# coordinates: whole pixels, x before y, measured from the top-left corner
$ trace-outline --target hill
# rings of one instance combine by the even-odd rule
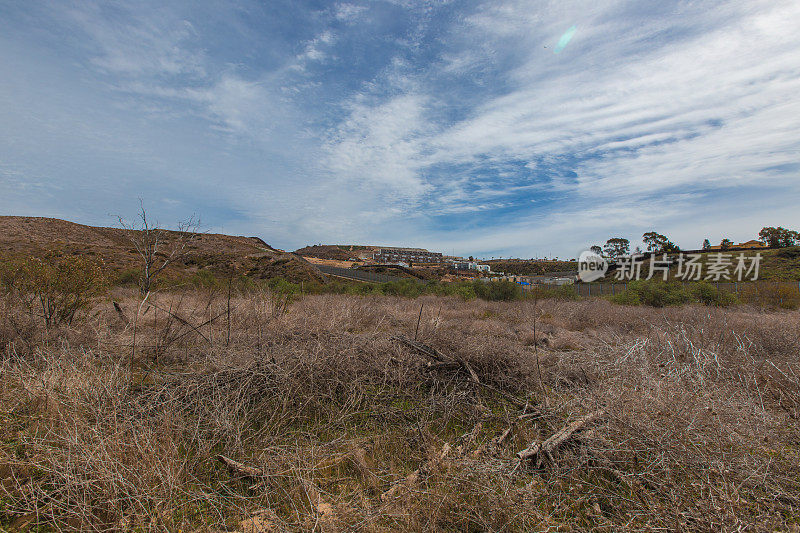
[[[782,248],[716,251],[707,252],[703,251],[685,251],[684,254],[698,254],[703,277],[707,274],[709,264],[715,261],[717,254],[721,253],[731,259],[731,264],[728,270],[731,280],[735,280],[734,270],[739,256],[742,252],[747,259],[746,266],[750,265],[750,259],[757,253],[761,253],[761,260],[759,266],[758,279],[762,281],[788,282],[793,281],[800,281],[800,246]],[[672,264],[669,273],[669,279],[678,281],[678,254],[668,254]],[[645,277],[649,271],[650,255],[646,254],[643,259],[642,267],[642,273]],[[616,265],[612,265],[610,273],[605,276],[608,281],[612,276],[611,272],[616,269]],[[657,254],[656,259],[660,259],[660,254]],[[750,279],[749,275],[742,278]]]
[[[353,253],[343,250],[342,247],[334,245],[311,245],[295,250],[295,254],[306,257],[313,257],[321,259],[325,259],[343,261],[347,261],[354,257]]]
[[[513,275],[528,275],[532,276],[569,271],[577,271],[577,262],[573,261],[546,261],[519,259],[506,259],[502,260],[487,260],[481,262],[490,265],[492,271],[497,272],[502,272]]]
[[[29,257],[42,257],[48,254],[88,256],[101,259],[108,272],[120,278],[130,277],[140,266],[140,259],[125,229],[88,226],[54,218],[7,216],[0,216],[0,261]],[[185,255],[164,273],[167,278],[178,279],[204,271],[214,275],[221,275],[231,271],[236,274],[258,279],[281,277],[289,281],[324,281],[325,277],[318,269],[297,255],[273,248],[259,238],[206,233],[200,233],[188,244]],[[180,234],[174,231],[166,231],[167,241],[178,238]]]

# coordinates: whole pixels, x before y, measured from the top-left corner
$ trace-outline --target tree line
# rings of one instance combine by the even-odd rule
[[[758,235],[759,239],[765,246],[772,248],[779,248],[800,245],[800,232],[780,227],[763,227]],[[664,253],[678,253],[682,250],[666,236],[655,231],[650,231],[642,234],[642,241],[646,248],[646,252],[659,254]],[[612,259],[631,254],[630,241],[623,237],[611,237],[603,246],[597,245],[590,246],[590,250],[599,255]],[[720,249],[725,250],[730,249],[735,245],[732,240],[725,238],[720,243]],[[710,240],[706,238],[702,244],[702,250],[710,250],[712,246]],[[633,253],[642,253],[641,248],[637,246]]]

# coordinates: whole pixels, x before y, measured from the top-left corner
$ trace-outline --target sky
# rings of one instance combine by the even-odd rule
[[[117,215],[134,218],[141,197],[150,215],[168,228],[196,213],[207,231],[257,236],[276,247],[290,250],[316,243],[412,246],[475,257],[576,257],[580,251],[618,236],[640,243],[642,233],[655,229],[685,248],[698,248],[704,239],[744,241],[755,237],[762,226],[800,227],[800,4],[797,0],[569,1],[546,0],[327,2],[283,1],[58,2],[0,0],[0,214],[55,217],[92,225],[115,225]]]

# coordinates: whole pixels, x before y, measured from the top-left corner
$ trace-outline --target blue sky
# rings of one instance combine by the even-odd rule
[[[208,230],[256,236],[288,250],[312,243],[358,243],[408,245],[478,256],[573,256],[586,247],[620,235],[636,242],[644,231],[658,230],[685,248],[698,247],[704,238],[748,240],[764,225],[800,226],[800,3],[795,0],[687,1],[296,2],[26,2],[0,1],[0,213],[58,217],[89,224],[114,225],[115,215],[134,216],[139,196],[166,227],[196,212]]]

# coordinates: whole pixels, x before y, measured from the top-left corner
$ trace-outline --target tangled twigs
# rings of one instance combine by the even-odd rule
[[[577,432],[607,414],[605,410],[597,410],[589,414],[579,418],[571,423],[563,427],[557,432],[541,443],[537,442],[533,443],[527,448],[517,453],[518,458],[522,461],[530,459],[535,459],[536,468],[543,466],[542,465],[546,457],[551,463],[554,462],[552,454],[555,450],[567,441]]]
[[[412,488],[420,481],[426,477],[438,467],[450,454],[452,450],[451,446],[445,442],[439,455],[433,459],[427,461],[419,468],[395,484],[381,495],[381,501],[386,501],[395,497],[402,488]]]
[[[487,383],[482,382],[472,367],[462,358],[453,359],[443,354],[434,348],[425,344],[409,339],[403,336],[393,336],[392,339],[411,348],[418,353],[436,362],[428,364],[430,368],[446,368],[461,367],[470,375],[470,382],[492,391],[498,394],[517,407],[522,409],[526,409],[527,403]]]

